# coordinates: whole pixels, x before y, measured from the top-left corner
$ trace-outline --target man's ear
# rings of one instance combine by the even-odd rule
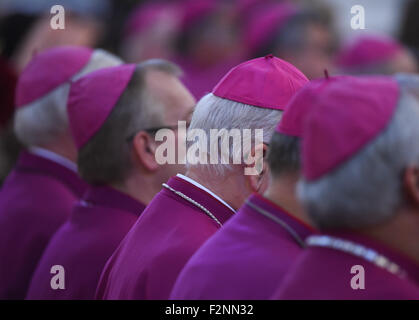
[[[411,167],[407,167],[404,173],[403,178],[404,188],[406,193],[408,197],[408,200],[414,203],[414,205],[415,205],[419,206],[419,168],[417,167],[409,166]]]
[[[140,131],[134,136],[133,141],[133,148],[134,158],[148,171],[156,171],[159,167],[158,163],[157,163],[155,158],[156,144],[151,136],[144,131]]]
[[[260,173],[257,174],[246,175],[247,181],[250,188],[252,192],[256,192],[262,194],[266,191],[269,181],[269,169],[268,165],[266,161],[266,157],[268,149],[267,145],[261,144],[255,148],[261,149],[255,151],[256,158],[258,154],[262,156],[262,159],[255,159],[257,165],[262,166],[256,171]]]

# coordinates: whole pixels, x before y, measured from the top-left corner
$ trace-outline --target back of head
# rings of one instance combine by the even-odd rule
[[[298,137],[292,136],[277,132],[274,132],[271,140],[269,146],[269,150],[267,159],[271,175],[275,179],[282,177],[284,175],[295,174],[299,172],[300,168],[300,138]]]
[[[336,58],[336,64],[340,71],[347,74],[357,75],[368,74],[379,74],[390,75],[399,72],[415,72],[417,69],[416,63],[410,52],[394,39],[386,36],[370,34],[356,37],[346,42],[339,53]]]
[[[341,102],[337,108],[351,108],[358,103],[361,107],[352,115],[352,119],[348,117],[334,126],[323,123],[328,128],[320,134],[320,120],[307,120],[305,137],[312,137],[304,145],[303,153],[305,177],[299,184],[298,190],[299,196],[314,223],[321,229],[357,229],[366,228],[384,223],[396,215],[399,209],[406,204],[406,196],[403,185],[402,177],[406,168],[411,165],[419,165],[419,150],[416,145],[419,138],[419,114],[418,101],[409,91],[408,87],[418,83],[412,76],[412,82],[406,79],[393,86],[389,80],[383,80],[388,84],[374,88],[368,88],[368,81],[361,84],[365,91],[377,91],[378,96],[373,92],[356,94],[348,105],[342,96],[335,98]],[[321,138],[325,133],[337,137],[334,144]],[[324,152],[324,156],[310,152],[315,140],[317,140],[316,148]],[[312,117],[316,112],[316,119],[321,119],[321,113],[313,110]],[[328,147],[319,145],[321,139]],[[333,154],[327,151],[333,147]],[[332,119],[331,115],[323,115]],[[362,128],[358,126],[363,122]],[[365,96],[371,94],[370,98]]]
[[[235,164],[244,164],[258,141],[257,130],[262,130],[261,142],[268,144],[285,106],[291,98],[308,80],[300,71],[290,64],[271,55],[247,61],[234,68],[217,84],[212,93],[205,96],[197,104],[190,127],[189,135],[194,134],[196,130],[201,130],[209,139],[199,139],[201,144],[200,150],[205,150],[203,170],[208,170],[213,175],[220,177],[224,176],[233,169]],[[199,165],[199,163],[189,163],[188,166]],[[188,145],[195,143],[192,138]]]
[[[234,164],[243,164],[248,155],[251,151],[251,148],[256,142],[255,130],[263,130],[262,142],[268,144],[282,113],[280,110],[260,108],[255,106],[234,101],[218,97],[211,93],[203,97],[198,103],[193,114],[191,123],[189,128],[188,137],[193,137],[198,130],[202,130],[206,137],[214,136],[211,132],[219,132],[217,139],[199,139],[199,150],[206,150],[203,161],[196,163],[187,162],[188,168],[196,166],[214,176],[219,177],[227,176],[234,168]],[[188,149],[196,142],[191,138],[187,143]],[[220,141],[228,138],[227,149]],[[248,137],[244,134],[245,130],[251,130]],[[212,155],[214,160],[212,164],[210,159]],[[210,152],[216,149],[218,153]]]
[[[101,49],[94,50],[78,47],[58,47],[45,51],[34,57],[19,79],[16,99],[17,109],[15,113],[14,126],[15,133],[21,143],[27,146],[39,146],[46,147],[58,137],[68,134],[68,120],[66,110],[68,95],[71,82],[92,71],[103,68],[118,65],[122,62],[119,58]],[[67,59],[71,61],[72,66],[65,65]],[[82,50],[82,59],[77,55]],[[66,60],[63,56],[69,56]]]
[[[345,76],[339,76],[329,77],[327,74],[325,79],[317,79],[309,82],[295,94],[287,105],[279,123],[272,137],[269,147],[269,152],[267,158],[271,175],[273,179],[279,179],[284,176],[291,175],[299,175],[301,167],[300,153],[301,141],[305,119],[310,112],[316,98],[321,92],[325,88],[332,82],[337,81]]]

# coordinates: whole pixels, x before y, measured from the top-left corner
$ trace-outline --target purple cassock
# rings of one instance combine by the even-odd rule
[[[373,240],[351,233],[342,233],[314,236],[307,239],[308,247],[297,260],[292,269],[272,299],[419,299],[419,266],[408,258],[387,248]]]
[[[300,254],[305,246],[304,241],[307,236],[314,233],[314,229],[297,219],[275,204],[258,194],[253,194],[234,217],[218,232],[202,246],[186,265],[176,282],[170,298],[182,300],[189,299],[205,300],[222,299],[267,299],[271,297],[295,260]]]
[[[62,164],[53,157],[48,158],[25,150],[20,156],[16,166],[6,180],[0,192],[0,299],[21,299],[25,297],[32,274],[44,250],[53,234],[68,219],[72,207],[85,190],[86,185],[70,167],[65,167],[63,158]],[[49,151],[43,150],[47,155],[53,155]],[[59,156],[54,154],[55,158],[60,158]]]
[[[170,179],[166,186],[157,194],[108,262],[103,272],[97,292],[97,298],[102,299],[168,299],[174,283],[180,272],[188,260],[199,247],[221,227],[218,223],[224,224],[234,213],[232,209],[219,198],[192,182],[179,175]],[[184,198],[193,199],[195,204]],[[205,210],[199,208],[197,204],[205,208]]]
[[[143,211],[145,206],[133,198],[110,187],[104,186],[92,186],[87,191],[80,202],[74,207],[70,218],[57,232],[46,249],[32,279],[28,292],[27,299],[93,299],[101,272],[107,260],[118,246],[123,238]],[[55,265],[62,265],[65,271],[65,289],[51,289],[51,279],[54,275],[50,273],[51,267]]]

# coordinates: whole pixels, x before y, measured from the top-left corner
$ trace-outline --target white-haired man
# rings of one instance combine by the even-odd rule
[[[281,299],[419,299],[419,149],[417,143],[419,139],[419,104],[415,97],[408,92],[412,89],[391,77],[347,77],[332,82],[318,94],[311,109],[305,120],[302,154],[303,166],[303,176],[298,189],[299,197],[311,219],[324,234],[310,237],[306,240],[308,247],[302,254],[274,297]]]
[[[0,193],[0,299],[23,299],[33,271],[41,255],[51,236],[68,217],[72,206],[85,190],[85,183],[78,177],[75,163],[77,152],[68,128],[68,121],[66,111],[66,104],[71,81],[95,69],[121,64],[120,59],[102,50],[93,50],[88,48],[67,46],[50,49],[36,55],[21,74],[16,88],[16,110],[14,122],[15,134],[26,149],[21,155],[16,166],[6,180]]]
[[[263,194],[254,193],[245,202],[238,212],[192,256],[181,272],[173,288],[170,299],[177,300],[256,300],[269,299],[275,292],[281,282],[305,247],[305,239],[316,232],[296,196],[296,185],[301,173],[300,154],[301,134],[303,122],[311,104],[306,102],[312,100],[324,83],[323,79],[311,81],[295,94],[287,105],[269,144],[269,150],[267,158],[267,171],[270,177],[267,189]]]
[[[259,143],[251,149],[251,139],[238,142],[244,146],[237,158],[238,149],[234,148],[234,137],[223,146],[229,151],[230,160],[236,156],[236,162],[220,163],[222,159],[226,160],[225,150],[211,152],[211,146],[218,145],[218,138],[209,142],[205,137],[211,136],[210,130],[235,129],[239,131],[263,129],[263,143],[268,142],[271,137],[285,105],[293,95],[307,80],[305,76],[293,66],[271,55],[248,61],[234,68],[217,84],[212,93],[207,95],[200,100],[194,112],[187,138],[192,140],[188,152],[188,167],[186,175],[179,175],[169,180],[160,193],[155,197],[105,266],[96,296],[103,299],[168,299],[173,285],[179,273],[192,254],[233,215],[252,191],[263,191],[266,187],[266,177],[263,173],[258,175],[246,175],[245,170],[253,164],[245,164],[242,160],[257,152],[257,148],[266,149],[266,145]],[[199,159],[194,159],[190,151],[199,149]],[[263,152],[260,153],[259,161],[263,159]],[[206,163],[212,159],[211,164]]]

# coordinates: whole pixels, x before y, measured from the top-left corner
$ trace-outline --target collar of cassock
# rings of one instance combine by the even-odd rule
[[[221,224],[224,224],[233,214],[230,208],[225,205],[206,191],[200,188],[185,180],[175,176],[170,179],[167,184],[176,191],[180,192],[198,203],[203,206],[208,210],[218,219]],[[166,189],[164,189],[161,191],[173,198],[177,201],[181,202],[190,207],[196,210],[201,211],[200,209],[184,199],[178,196],[172,192]]]
[[[247,201],[266,211],[272,215],[285,223],[297,233],[303,240],[312,234],[317,233],[316,229],[315,229],[301,220],[289,213],[284,209],[266,198],[254,192]],[[255,211],[247,202],[246,206],[248,210]]]
[[[356,244],[361,245],[367,248],[375,251],[379,254],[385,257],[396,264],[407,273],[408,278],[419,284],[419,265],[403,254],[395,251],[380,243],[370,238],[353,232],[345,231],[331,231],[326,233],[327,236],[331,236],[340,239],[349,241]],[[315,247],[321,249],[323,248],[319,247]]]
[[[76,172],[56,162],[41,156],[30,153],[24,150],[20,155],[16,167],[17,172],[32,174],[37,174],[51,177],[61,182],[69,188],[73,194],[77,196],[78,198],[82,196],[86,189],[88,185],[81,179],[80,179]]]
[[[140,202],[130,196],[115,189],[104,185],[98,186],[90,186],[84,195],[82,199],[82,203],[99,207],[103,207],[130,212],[134,214],[139,216],[144,210],[146,206]]]

